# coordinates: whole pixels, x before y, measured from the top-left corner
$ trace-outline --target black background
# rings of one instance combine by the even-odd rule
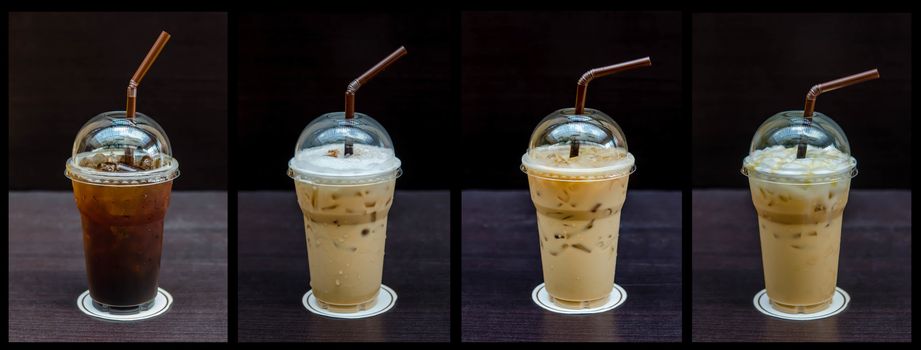
[[[652,66],[620,73],[595,80],[589,85],[586,106],[607,113],[620,125],[626,136],[629,151],[635,155],[638,170],[630,179],[630,188],[680,189],[685,181],[676,179],[687,171],[674,168],[676,156],[682,165],[690,154],[686,146],[689,141],[687,115],[682,106],[682,57],[681,14],[677,12],[648,13],[636,12],[466,12],[462,20],[462,81],[463,143],[460,150],[465,160],[464,187],[493,189],[510,188],[527,189],[527,178],[519,169],[521,156],[527,149],[530,134],[543,118],[557,109],[573,107],[577,80],[587,70],[647,56],[651,56]]]
[[[287,163],[292,156],[299,134],[309,122],[325,113],[343,110],[345,86],[403,44],[409,53],[361,87],[356,96],[356,112],[367,114],[382,124],[393,139],[396,156],[402,160],[403,175],[397,183],[400,189],[447,189],[454,177],[448,165],[457,166],[451,159],[459,119],[455,84],[451,79],[456,60],[451,52],[457,41],[456,16],[446,13],[357,13],[241,14],[238,18],[238,68],[239,118],[237,122],[239,161],[249,160],[256,166],[234,163],[234,182],[240,190],[272,189],[293,190],[292,180],[286,175]]]
[[[694,165],[693,187],[748,187],[746,178],[738,173],[755,131],[764,120],[778,112],[803,109],[804,98],[810,86],[874,68],[879,68],[881,78],[823,94],[817,99],[816,110],[833,118],[845,131],[858,164],[859,174],[851,183],[854,188],[909,188],[911,156],[910,138],[911,96],[911,16],[906,14],[695,14],[693,18],[692,57]]]
[[[65,162],[70,157],[74,138],[83,124],[99,113],[125,109],[126,89],[129,80],[162,30],[169,32],[172,37],[139,86],[137,111],[152,117],[165,129],[180,165],[181,176],[174,182],[174,190],[226,190],[227,168],[227,19],[224,13],[9,13],[9,20],[9,190],[71,190],[70,181],[64,176]]]

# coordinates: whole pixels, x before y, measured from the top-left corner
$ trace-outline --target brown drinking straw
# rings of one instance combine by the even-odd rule
[[[624,71],[652,65],[649,57],[645,57],[634,60],[603,67],[592,69],[582,75],[577,84],[577,89],[575,109],[574,114],[579,115],[584,113],[585,103],[588,85],[594,78],[601,77]],[[570,145],[570,158],[579,156],[579,142],[573,141]]]
[[[352,119],[354,116],[355,95],[359,88],[379,73],[385,69],[391,64],[406,54],[407,50],[402,46],[350,83],[347,87],[345,94],[345,119]],[[345,145],[344,155],[349,156],[353,154],[353,145],[350,139],[346,138]]]
[[[820,94],[866,81],[876,79],[880,77],[879,73],[877,69],[873,69],[868,71],[863,72],[813,86],[806,95],[803,115],[805,119],[804,126],[811,125],[813,113],[814,113],[816,99]],[[797,159],[805,158],[807,147],[805,140],[801,135],[800,141],[797,147]]]
[[[133,120],[135,116],[136,107],[137,89],[138,86],[145,75],[162,50],[165,45],[170,38],[170,34],[164,31],[162,31],[157,39],[129,82],[127,90],[127,101],[126,114],[128,119]]]

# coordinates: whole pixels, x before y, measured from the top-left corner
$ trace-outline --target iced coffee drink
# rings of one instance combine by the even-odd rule
[[[578,309],[596,307],[606,303],[614,284],[619,229],[621,212],[626,196],[628,176],[634,162],[633,156],[621,148],[606,148],[590,145],[580,147],[580,155],[575,158],[569,158],[570,147],[549,146],[533,149],[530,156],[523,157],[522,162],[527,169],[531,198],[536,208],[542,265],[545,285],[553,302],[562,307]]]
[[[575,107],[557,110],[543,119],[532,132],[527,152],[521,158],[521,168],[528,176],[530,195],[536,211],[544,283],[549,301],[560,308],[602,310],[614,289],[614,282],[621,212],[625,201],[629,175],[635,170],[633,155],[628,152],[625,136],[619,125],[609,116],[597,110],[584,107],[589,82],[596,78],[651,65],[649,57],[634,60],[589,70],[578,79]],[[534,300],[545,309],[547,304]],[[608,307],[613,308],[620,304],[615,303]]]
[[[355,99],[358,89],[391,64],[407,53],[405,47],[400,47],[349,84],[345,93],[345,111],[323,114],[307,125],[299,137],[294,156],[289,162],[288,175],[294,180],[298,203],[302,211],[305,230],[311,289],[304,297],[305,307],[313,312],[335,317],[367,310],[371,310],[358,317],[368,317],[387,310],[394,304],[381,303],[385,307],[374,309],[381,287],[388,214],[392,204],[396,179],[401,175],[400,161],[395,155],[392,140],[382,125],[367,115],[355,112]],[[309,301],[311,292],[316,304]]]
[[[522,157],[522,170],[527,172],[531,198],[536,210],[544,285],[551,301],[559,307],[570,309],[591,309],[605,304],[613,290],[621,212],[625,201],[629,176],[635,168],[633,155],[627,151],[625,138],[618,125],[608,116],[598,110],[586,109],[580,114],[574,114],[574,108],[557,110],[541,122],[533,133],[528,151]]]
[[[394,155],[392,149],[360,144],[353,145],[353,154],[346,158],[342,153],[344,143],[324,145],[302,150],[290,165],[299,174],[295,181],[298,202],[303,213],[310,271],[310,285],[320,305],[338,312],[354,312],[372,307],[381,285],[388,213],[392,203],[399,160]]]
[[[75,178],[73,182],[74,197],[81,215],[85,258],[91,296],[96,302],[113,307],[130,307],[152,302],[157,292],[162,248],[164,220],[169,203],[172,181],[143,185],[126,186],[94,184]]]
[[[835,299],[841,241],[843,212],[847,203],[851,178],[856,174],[856,159],[851,156],[850,146],[844,132],[836,122],[824,114],[815,111],[816,98],[823,93],[880,77],[879,72],[874,69],[813,86],[807,93],[803,110],[778,113],[764,121],[754,134],[742,171],[749,179],[752,200],[757,212],[767,299],[773,310],[768,310],[756,295],[755,306],[763,312],[776,317],[787,318],[789,314],[817,314],[821,319],[842,311],[846,301],[835,311],[825,312]]]
[[[159,125],[147,116],[139,113],[129,120],[124,112],[108,112],[99,115],[88,122],[80,131],[74,146],[74,154],[66,165],[66,174],[72,181],[75,201],[81,217],[85,258],[90,295],[97,308],[111,312],[142,311],[152,304],[157,293],[164,232],[164,221],[169,204],[173,180],[179,175],[177,160],[170,155],[169,142]]]
[[[139,84],[170,38],[165,30],[159,36],[127,85],[125,110],[101,113],[88,121],[78,132],[73,144],[71,156],[67,161],[65,174],[72,182],[75,201],[81,217],[86,268],[89,285],[88,299],[82,294],[78,299],[78,308],[91,316],[114,321],[133,321],[157,316],[166,311],[170,303],[165,291],[161,302],[157,303],[160,266],[164,232],[164,221],[169,204],[173,180],[179,176],[178,162],[173,156],[169,141],[162,127],[150,117],[136,111]],[[146,315],[137,315],[150,310]]]
[[[752,199],[758,215],[765,283],[768,296],[774,308],[789,313],[811,313],[823,310],[830,304],[836,286],[843,211],[847,203],[851,172],[856,162],[853,157],[843,153],[832,145],[822,148],[809,145],[804,159],[796,158],[797,148],[777,145],[755,151],[745,159],[744,166],[748,173]]]

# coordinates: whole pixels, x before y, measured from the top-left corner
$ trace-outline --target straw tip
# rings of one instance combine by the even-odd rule
[[[652,64],[651,58],[648,56],[640,58],[630,61],[624,63],[635,67],[642,67],[651,66]]]

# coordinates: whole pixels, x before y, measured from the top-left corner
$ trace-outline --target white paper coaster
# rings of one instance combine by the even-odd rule
[[[833,296],[832,301],[829,307],[819,312],[806,314],[804,313],[789,313],[778,310],[773,307],[767,294],[766,290],[762,290],[755,295],[753,302],[756,309],[760,312],[766,315],[787,320],[802,321],[821,319],[833,316],[842,312],[848,306],[851,297],[842,289],[837,287]]]
[[[302,298],[302,304],[307,310],[315,314],[332,318],[343,319],[357,319],[375,316],[383,313],[393,308],[397,299],[397,294],[390,288],[382,284],[378,294],[376,304],[368,309],[351,313],[344,313],[331,311],[320,306],[311,289]]]
[[[620,286],[614,283],[614,287],[606,303],[598,307],[583,309],[569,309],[558,306],[551,300],[543,282],[532,291],[532,301],[542,308],[552,312],[564,314],[593,314],[608,311],[616,308],[623,304],[627,297],[627,292]]]
[[[115,313],[111,313],[100,309],[95,306],[88,290],[84,292],[78,297],[77,304],[78,308],[84,313],[92,317],[108,321],[123,322],[129,322],[145,320],[162,315],[170,308],[173,303],[173,298],[168,292],[161,288],[158,288],[158,292],[151,307],[145,310],[129,314]]]

